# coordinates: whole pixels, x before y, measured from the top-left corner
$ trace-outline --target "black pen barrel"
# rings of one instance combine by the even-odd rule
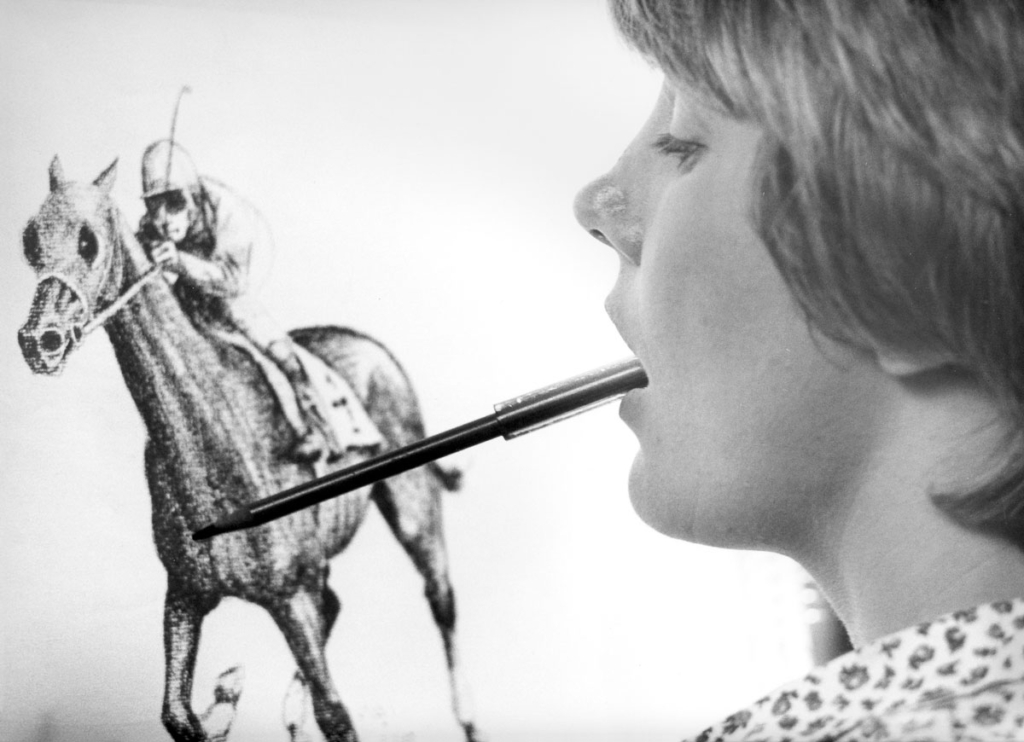
[[[265,523],[326,500],[391,477],[499,436],[503,433],[494,414],[492,414],[448,430],[310,482],[300,485],[254,503],[249,507],[253,525]]]
[[[622,396],[630,390],[646,386],[649,381],[638,359],[628,359],[519,396],[496,405],[494,413],[271,496],[242,507],[193,533],[194,540],[204,540],[212,536],[263,524],[326,500],[372,484],[497,437],[511,439],[605,403]]]

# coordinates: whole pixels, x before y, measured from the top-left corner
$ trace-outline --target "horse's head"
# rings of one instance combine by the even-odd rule
[[[55,156],[49,168],[50,191],[36,215],[28,221],[23,233],[23,251],[26,259],[39,278],[26,323],[19,331],[18,338],[24,358],[33,372],[53,375],[62,371],[68,355],[82,339],[84,330],[99,306],[109,302],[117,290],[115,279],[121,259],[118,240],[118,216],[110,195],[116,174],[116,160],[89,185],[65,181],[59,159]]]

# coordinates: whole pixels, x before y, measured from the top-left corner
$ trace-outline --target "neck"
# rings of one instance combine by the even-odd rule
[[[181,477],[205,477],[204,471],[190,464],[200,455],[229,469],[235,477],[251,478],[250,487],[255,490],[264,468],[257,459],[265,455],[266,443],[255,434],[250,411],[253,405],[245,385],[227,373],[212,343],[191,324],[165,280],[158,278],[152,282],[107,323],[106,327],[125,381],[148,430],[150,445],[156,446],[155,456],[182,464]],[[150,263],[125,223],[120,232],[126,256],[121,289],[133,283]]]
[[[200,373],[206,356],[211,355],[209,345],[193,328],[181,310],[167,283],[157,278],[108,321],[106,328],[126,383],[148,427],[158,422],[161,416],[153,414],[152,405],[164,396],[161,391],[167,389],[176,397],[192,362],[196,371]],[[124,265],[116,295],[122,295],[148,269],[149,262],[141,248],[128,230],[127,224],[121,224],[119,230]]]
[[[846,626],[856,647],[892,632],[969,606],[1024,595],[1024,550],[997,537],[969,530],[951,520],[930,501],[929,493],[967,491],[996,474],[1007,429],[992,398],[970,383],[950,378],[925,385],[893,381],[893,401],[877,445],[859,481],[829,516],[822,538],[805,554],[796,555],[818,582]]]

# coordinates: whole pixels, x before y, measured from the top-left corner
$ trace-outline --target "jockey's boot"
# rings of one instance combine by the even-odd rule
[[[312,463],[320,459],[324,452],[324,447],[323,437],[311,426],[307,425],[305,431],[297,434],[296,440],[288,450],[287,456],[294,461],[301,463]]]
[[[296,438],[288,453],[290,459],[306,463],[315,461],[325,454],[329,463],[338,460],[343,452],[337,450],[327,421],[323,416],[317,403],[318,395],[298,358],[293,352],[286,357],[273,356],[286,375],[294,391],[300,412],[305,423],[303,429],[295,428]]]

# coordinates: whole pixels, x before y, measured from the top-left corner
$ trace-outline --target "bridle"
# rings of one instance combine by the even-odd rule
[[[81,338],[102,326],[128,305],[131,300],[150,282],[162,273],[162,264],[153,264],[133,283],[109,305],[94,315],[86,294],[79,286],[75,280],[66,274],[58,271],[49,271],[41,275],[38,280],[37,286],[52,278],[60,282],[66,286],[84,307],[87,319],[81,330]]]
[[[83,306],[87,317],[92,318],[92,311],[86,294],[80,288],[76,281],[64,273],[57,271],[49,271],[38,276],[37,288],[50,279],[55,279],[66,286]]]

